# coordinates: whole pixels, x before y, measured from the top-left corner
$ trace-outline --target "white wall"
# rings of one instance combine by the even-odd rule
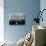
[[[44,9],[46,9],[46,0],[40,0],[40,7],[41,11]],[[44,26],[46,26],[46,11],[44,11],[43,14],[43,23],[41,20],[40,24]]]
[[[40,0],[40,8],[41,10],[46,9],[46,0]],[[42,25],[46,27],[46,11],[45,11],[42,16],[43,17],[43,21],[44,22],[40,21],[40,25]],[[45,43],[46,43],[46,42],[45,41]]]
[[[0,0],[0,42],[4,41],[4,10],[3,5],[4,7],[3,0]]]

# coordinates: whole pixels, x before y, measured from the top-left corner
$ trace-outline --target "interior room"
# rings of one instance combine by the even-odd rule
[[[46,5],[45,7],[46,3],[46,0],[0,0],[0,46],[46,46]]]

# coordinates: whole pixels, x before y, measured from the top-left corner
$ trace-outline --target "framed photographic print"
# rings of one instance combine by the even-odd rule
[[[25,13],[13,13],[15,14],[10,14],[9,17],[9,25],[25,25],[25,22],[26,18]]]

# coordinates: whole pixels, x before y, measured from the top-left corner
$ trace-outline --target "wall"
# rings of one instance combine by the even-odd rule
[[[46,9],[46,0],[40,0],[40,10]],[[46,27],[46,11],[43,13],[42,17],[43,17],[43,22],[42,21],[40,21],[40,25],[45,26]],[[46,40],[45,41],[46,41]],[[45,42],[46,43],[46,42]]]
[[[35,16],[36,17],[38,15],[34,14],[40,10],[40,0],[4,0],[4,30],[5,40],[10,41],[17,41],[21,38],[25,36],[28,32],[32,30],[32,24],[34,24],[33,20]],[[8,23],[10,22],[8,21],[9,13],[11,13],[12,12],[25,12],[26,14],[26,25],[20,26],[16,25],[14,26],[10,26]]]
[[[41,20],[40,25],[46,26],[46,11],[44,11],[42,16],[43,18],[43,23]],[[45,7],[46,3],[46,0],[41,0],[40,3],[40,7],[41,11],[44,9],[46,9],[46,5]]]
[[[3,1],[5,0],[0,0],[0,42],[4,41],[4,9],[3,6],[4,8],[4,4]]]

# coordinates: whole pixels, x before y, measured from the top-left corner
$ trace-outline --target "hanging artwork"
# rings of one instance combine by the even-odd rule
[[[9,25],[25,25],[25,22],[26,18],[25,13],[13,13],[15,14],[10,14],[9,17]]]

